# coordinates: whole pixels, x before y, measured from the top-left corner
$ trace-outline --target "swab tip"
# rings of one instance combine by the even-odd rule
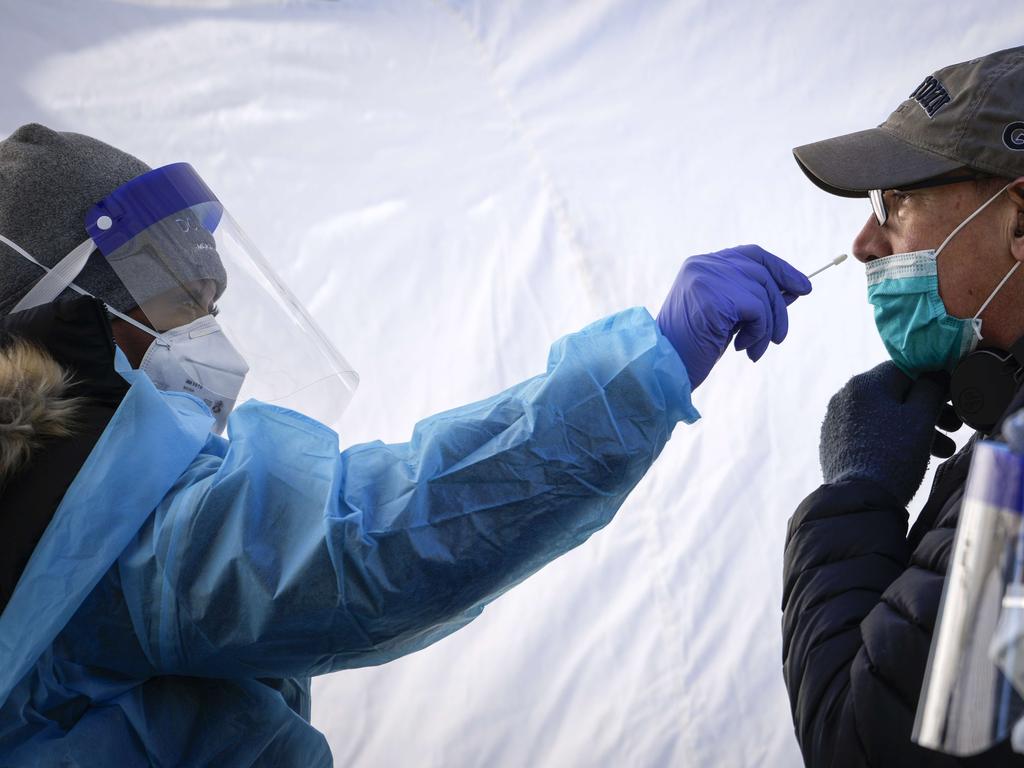
[[[806,277],[812,278],[831,267],[840,264],[848,258],[848,254],[843,253],[836,257],[826,264],[813,272],[809,273]]]

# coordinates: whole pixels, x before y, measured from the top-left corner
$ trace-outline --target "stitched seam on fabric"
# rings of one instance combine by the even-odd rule
[[[514,106],[507,90],[499,83],[495,64],[484,43],[464,14],[451,6],[444,0],[433,1],[454,17],[465,30],[478,54],[481,65],[498,101],[504,109],[515,134],[520,141],[531,164],[535,166],[542,187],[550,196],[552,204],[549,210],[575,258],[576,265],[585,291],[593,306],[599,310],[607,305],[600,300],[600,292],[597,287],[596,271],[590,263],[580,240],[578,229],[571,220],[567,199],[555,182],[541,156],[537,145],[519,112]]]
[[[911,566],[935,575],[944,576],[945,572],[944,570],[934,567],[927,562],[920,561],[912,558]]]
[[[852,689],[848,680],[847,685],[850,689],[851,706],[850,710],[852,715],[853,723],[853,731],[865,762],[868,768],[873,768],[874,764],[869,755],[866,743],[861,735],[856,710],[856,703]]]
[[[914,712],[916,708],[916,703],[912,704],[905,699],[902,693],[891,684],[881,673],[880,669],[872,658],[866,642],[861,645],[868,661],[867,672],[902,705],[910,712]]]
[[[891,562],[900,568],[906,569],[907,564],[887,554],[880,552],[875,551],[846,556],[833,560],[827,560],[819,562],[813,565],[806,566],[799,571],[800,575],[817,570],[827,565],[837,564],[868,557],[880,557]]]
[[[822,688],[822,695],[817,701],[813,703],[813,711],[819,712],[826,694],[833,682],[842,675],[846,675],[846,680],[840,690],[848,690],[851,686],[851,678],[850,676],[851,666],[863,644],[862,642],[848,658],[840,662],[839,666],[827,680]],[[798,697],[798,706],[801,704]],[[860,629],[856,627],[847,629]]]
[[[957,153],[961,153],[961,144],[967,131],[967,127],[974,121],[977,112],[989,92],[1002,77],[1016,64],[1012,61],[1007,61],[998,68],[989,78],[988,82],[980,89],[976,91],[971,103],[967,107],[966,114],[962,120],[954,145],[954,149]]]
[[[901,141],[912,146],[930,153],[937,155],[942,158],[955,163],[962,163],[962,161],[951,157],[943,151],[933,145],[909,138],[904,132],[891,126],[887,126],[883,123],[878,129],[891,135]]]
[[[844,688],[850,686],[850,667],[860,649],[863,645],[863,641],[850,656],[841,662],[837,668],[825,683],[822,690],[827,691],[830,685],[841,675],[846,675],[847,679],[844,684]],[[852,630],[859,631],[859,627],[851,627],[846,630],[848,631]]]
[[[874,765],[869,758],[867,747],[860,733],[856,709],[856,703],[852,686],[852,682],[850,673],[852,664],[856,657],[857,653],[863,645],[863,641],[853,656],[844,666],[846,674],[846,679],[836,699],[848,697],[853,724],[853,732],[859,746],[866,765],[870,767]],[[835,675],[830,681],[835,679]]]
[[[860,623],[864,620],[862,619],[855,624],[840,627],[829,633],[819,637],[810,645],[806,649],[805,655],[808,655],[822,644],[841,635],[851,631],[860,631]]]
[[[834,599],[853,592],[868,592],[878,596],[882,595],[885,590],[872,587],[846,587],[840,591],[819,596],[811,602],[801,608],[801,612],[809,611],[822,605]]]
[[[907,624],[915,628],[930,637],[932,632],[917,619],[902,609],[898,604],[893,602],[883,594],[879,603],[885,606],[894,613]]]
[[[854,509],[844,509],[837,511],[832,511],[827,514],[821,514],[813,517],[805,516],[798,525],[794,531],[794,536],[805,525],[813,522],[857,515],[882,513],[883,514],[891,514],[895,511],[892,508],[867,506]],[[902,512],[906,518],[906,510],[899,507],[897,511]]]
[[[933,257],[921,257],[922,250],[908,253],[897,254],[872,261],[866,266],[866,275],[869,288],[885,279],[895,279],[915,277],[929,277],[937,273],[937,260]]]

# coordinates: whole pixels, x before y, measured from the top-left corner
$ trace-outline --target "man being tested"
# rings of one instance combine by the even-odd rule
[[[821,431],[820,458],[825,484],[803,502],[790,521],[785,553],[784,594],[784,670],[798,739],[808,766],[875,766],[1023,765],[1005,738],[977,757],[956,759],[916,746],[911,737],[971,456],[970,446],[940,468],[927,503],[908,535],[906,507],[923,479],[936,426],[956,427],[943,416],[948,377],[974,348],[1011,350],[1024,333],[1024,195],[1024,48],[1015,48],[947,67],[927,77],[880,127],[796,148],[796,160],[814,183],[834,195],[869,198],[873,209],[853,244],[853,255],[866,265],[868,299],[891,360],[850,380],[831,400]],[[997,377],[982,377],[981,397],[954,397],[959,413],[985,433],[998,433],[1004,416],[1024,404],[1016,376],[1003,399],[993,391]],[[948,457],[952,441],[940,435],[934,446]],[[992,702],[980,700],[966,707],[977,715]]]

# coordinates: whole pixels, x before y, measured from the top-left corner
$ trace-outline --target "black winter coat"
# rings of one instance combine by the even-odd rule
[[[938,469],[927,503],[908,536],[908,513],[889,492],[869,480],[824,485],[805,499],[790,520],[784,557],[783,634],[784,673],[797,736],[806,765],[821,768],[848,766],[944,768],[948,766],[1024,766],[1024,755],[1015,754],[1006,741],[972,758],[956,758],[919,747],[911,742],[911,734],[976,434],[965,448]],[[1019,392],[1008,414],[1024,405],[1024,392]]]

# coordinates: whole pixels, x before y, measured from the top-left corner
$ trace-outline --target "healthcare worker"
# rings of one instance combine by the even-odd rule
[[[326,740],[310,724],[310,676],[384,662],[423,648],[470,622],[487,603],[606,524],[660,452],[677,422],[699,418],[689,398],[733,338],[755,361],[787,332],[787,304],[811,288],[804,275],[754,245],[690,259],[682,267],[657,322],[641,309],[623,310],[555,343],[545,372],[486,400],[425,419],[405,444],[368,443],[339,452],[337,435],[318,421],[336,419],[356,384],[355,374],[274,275],[204,181],[185,163],[151,170],[137,159],[87,136],[27,124],[0,144],[0,476],[3,514],[0,643],[0,765],[326,766],[332,763]]]

